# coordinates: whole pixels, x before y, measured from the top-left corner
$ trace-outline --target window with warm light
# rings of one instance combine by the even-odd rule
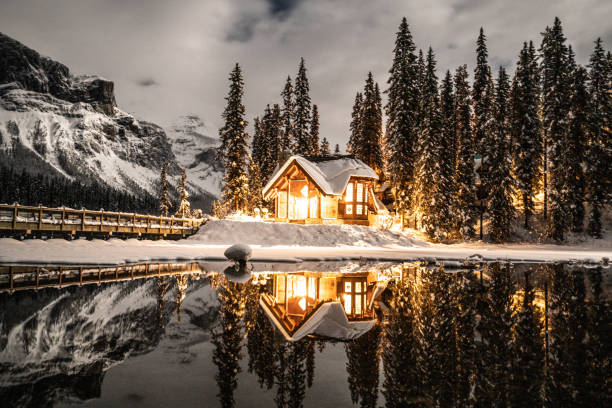
[[[363,206],[361,204],[357,204],[359,205],[356,205],[356,214],[358,215],[362,215],[363,211]]]
[[[353,211],[353,207],[352,204],[347,204],[345,208],[346,211],[344,212],[348,215],[352,215]]]
[[[356,186],[356,201],[359,202],[363,202],[363,188],[365,186],[361,183],[357,183]]]
[[[349,203],[353,201],[353,183],[348,183],[346,190],[345,198],[345,202]]]

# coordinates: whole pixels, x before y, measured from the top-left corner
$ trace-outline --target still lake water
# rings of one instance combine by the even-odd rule
[[[0,406],[5,407],[87,406],[98,407],[216,407],[280,407],[421,406],[425,407],[502,406],[611,406],[610,270],[608,265],[583,266],[563,264],[472,264],[461,270],[421,264],[359,264],[255,265],[250,279],[210,272],[224,268],[194,263],[175,263],[101,267],[75,266],[53,267],[0,266]]]

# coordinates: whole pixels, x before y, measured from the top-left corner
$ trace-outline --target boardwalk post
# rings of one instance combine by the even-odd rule
[[[117,212],[117,221],[116,232],[119,232],[120,224],[120,217],[121,213],[119,212]]]
[[[147,223],[146,232],[149,233],[150,225],[150,216],[151,215],[147,214]]]
[[[104,213],[104,209],[101,209],[100,214],[100,220],[99,231],[103,231],[102,225],[103,226]]]
[[[66,213],[65,210],[65,206],[63,206],[62,209],[61,227],[61,231],[65,230],[64,229],[65,221],[65,217]]]
[[[16,228],[18,213],[18,204],[16,201],[14,204],[13,221],[13,230],[17,229]]]
[[[38,229],[41,230],[42,230],[42,226],[43,210],[42,204],[39,204],[38,225]]]
[[[85,210],[86,209],[82,208],[81,226],[81,230],[84,231],[85,229]]]
[[[170,233],[173,234],[174,217],[174,216],[175,215],[172,215],[171,220],[170,229]]]

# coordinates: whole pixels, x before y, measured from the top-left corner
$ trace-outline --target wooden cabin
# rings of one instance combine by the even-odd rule
[[[371,272],[345,274],[314,272],[273,274],[267,284],[267,290],[260,296],[260,306],[272,322],[288,341],[298,340],[308,335],[345,340],[353,339],[367,332],[376,323],[376,316],[373,310],[373,302],[381,292],[380,287],[386,287],[386,282],[377,282],[377,273]]]
[[[297,154],[289,158],[272,176],[263,189],[264,200],[274,200],[274,221],[313,224],[350,224],[375,225],[377,216],[387,212],[386,208],[374,193],[378,177],[374,170],[361,161],[349,156],[329,156],[307,159]]]

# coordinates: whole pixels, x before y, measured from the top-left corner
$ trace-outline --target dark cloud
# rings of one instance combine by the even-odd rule
[[[269,4],[271,14],[275,16],[283,18],[289,15],[297,6],[300,2],[300,0],[266,0]]]
[[[156,82],[153,78],[147,77],[148,78],[143,78],[136,81],[137,84],[143,87],[148,87],[158,85],[157,80]]]

